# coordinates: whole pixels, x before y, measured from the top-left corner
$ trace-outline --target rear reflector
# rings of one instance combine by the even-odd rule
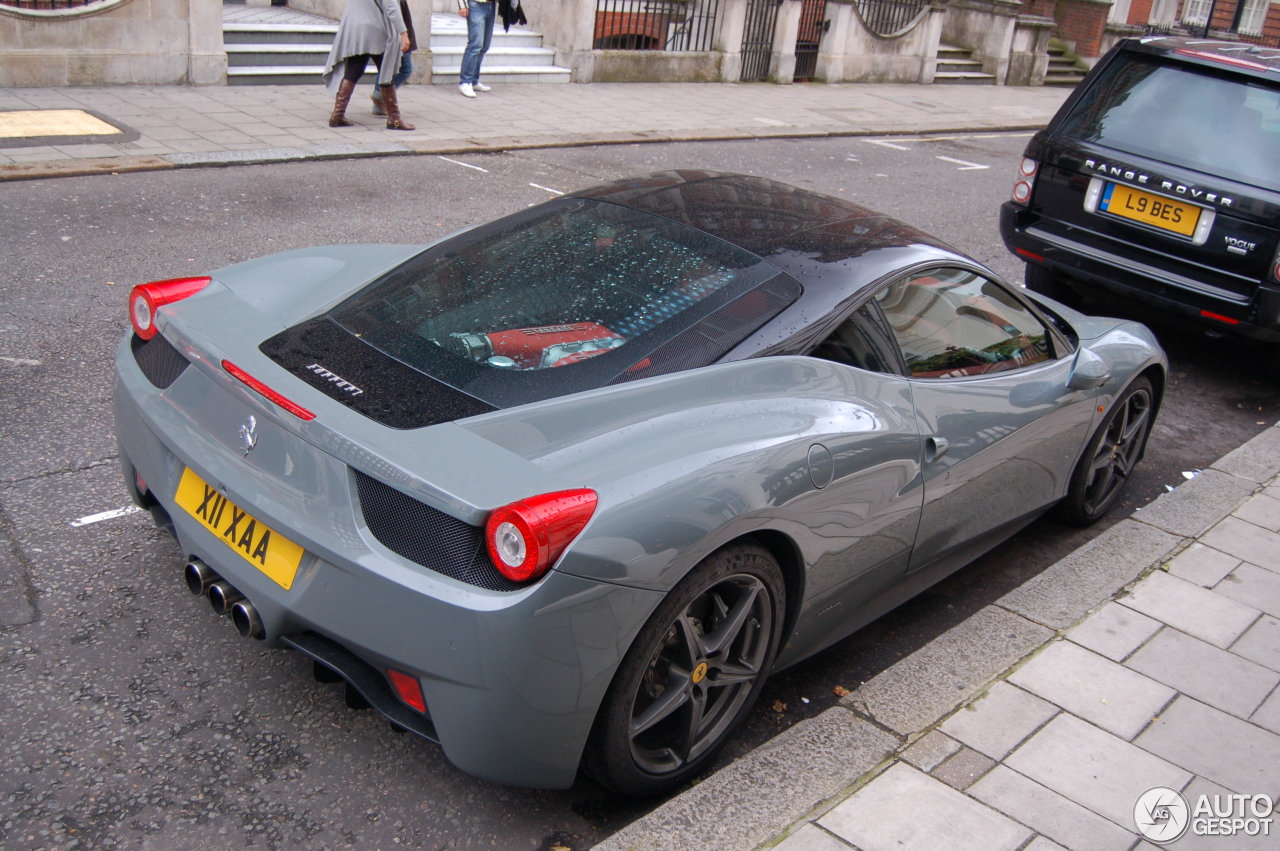
[[[148,491],[148,487],[146,482],[140,473],[135,468],[135,483],[140,494],[146,495]]]
[[[144,340],[149,340],[156,334],[156,311],[161,306],[181,300],[195,294],[211,283],[211,277],[178,278],[137,285],[131,290],[129,298],[129,312],[132,325],[136,334]]]
[[[1042,263],[1045,257],[1020,248],[1015,249],[1016,254],[1027,259],[1038,263]]]
[[[1235,325],[1239,324],[1239,320],[1205,310],[1200,310],[1200,316],[1228,324]]]
[[[422,693],[420,684],[417,678],[393,669],[387,669],[387,675],[399,699],[419,712],[425,714],[427,710],[424,697]]]
[[[249,387],[292,414],[306,421],[310,421],[315,418],[315,414],[282,396],[229,361],[224,359],[221,363],[222,367],[230,374]]]

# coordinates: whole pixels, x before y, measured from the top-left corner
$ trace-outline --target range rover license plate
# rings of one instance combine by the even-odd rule
[[[1122,184],[1106,183],[1098,203],[1100,211],[1142,223],[1152,227],[1189,237],[1194,234],[1202,209],[1196,206],[1149,193]]]
[[[180,506],[235,552],[286,590],[291,587],[304,551],[302,547],[280,534],[238,507],[187,467],[184,471],[175,498]]]

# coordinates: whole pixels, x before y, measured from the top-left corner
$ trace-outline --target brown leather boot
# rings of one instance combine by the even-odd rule
[[[373,115],[378,116],[385,116],[386,114],[378,87],[375,87],[373,94],[370,96],[373,104],[372,111]]]
[[[380,89],[382,96],[383,106],[386,112],[387,118],[386,128],[390,130],[405,130],[410,131],[417,129],[403,120],[399,109],[395,87],[391,85],[381,85]]]
[[[345,118],[345,112],[355,87],[355,83],[344,78],[341,82],[335,101],[335,107],[328,121],[330,127],[343,127],[352,126],[353,122]]]

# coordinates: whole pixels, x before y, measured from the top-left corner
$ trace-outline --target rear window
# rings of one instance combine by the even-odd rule
[[[1280,90],[1242,77],[1219,75],[1175,64],[1165,64],[1152,57],[1125,55],[1095,81],[1057,131],[1077,139],[1280,192]]]
[[[330,318],[348,332],[403,363],[500,407],[592,388],[665,370],[654,362],[672,349],[668,344],[712,315],[728,318],[739,340],[786,305],[765,284],[780,274],[776,268],[755,255],[695,229],[609,203],[570,198],[511,216],[433,247],[372,284],[330,313]],[[702,347],[711,359],[723,354]],[[697,365],[685,358],[678,368]]]

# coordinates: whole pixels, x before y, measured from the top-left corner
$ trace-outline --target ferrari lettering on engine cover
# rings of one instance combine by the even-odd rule
[[[317,363],[311,363],[304,368],[322,377],[340,389],[353,396],[363,394],[364,390],[349,382]]]

